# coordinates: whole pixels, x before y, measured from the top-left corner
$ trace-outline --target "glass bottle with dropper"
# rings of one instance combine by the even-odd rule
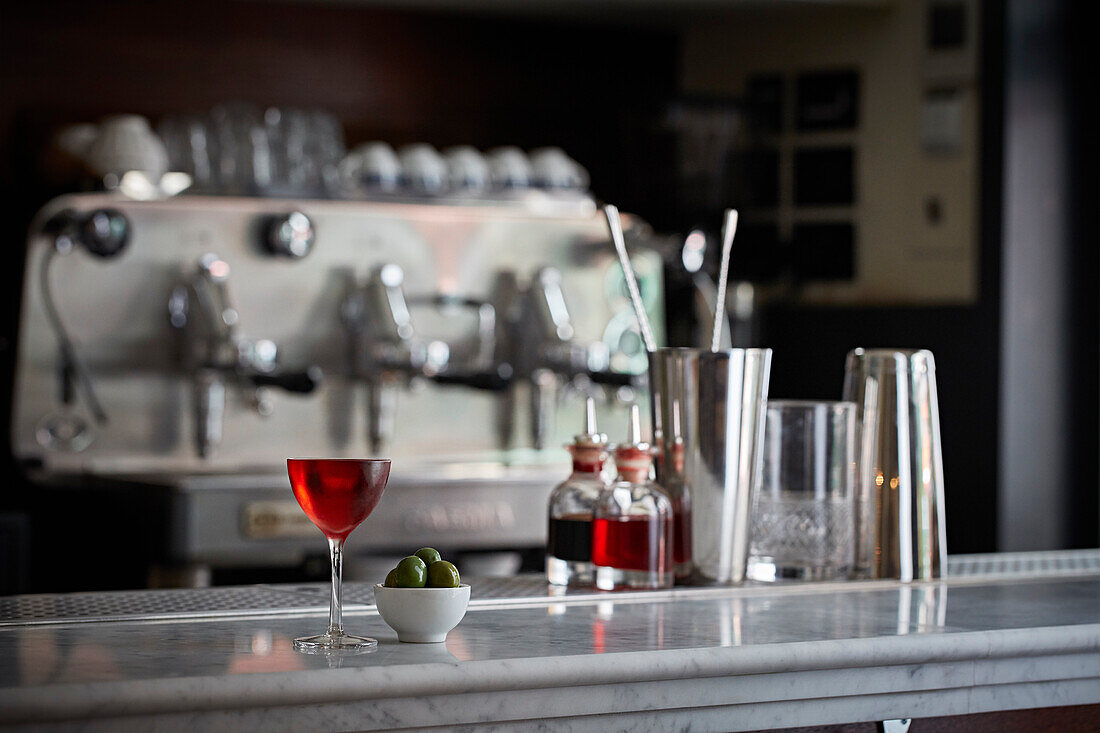
[[[615,460],[618,473],[616,480],[601,492],[595,506],[592,527],[592,558],[596,568],[596,586],[604,591],[623,588],[659,589],[672,587],[674,580],[673,536],[673,514],[671,501],[665,491],[649,478],[653,457],[652,447],[641,439],[639,410],[635,404],[631,409],[630,428],[627,441],[615,448]]]
[[[607,436],[597,432],[594,400],[589,397],[586,401],[585,429],[567,448],[573,455],[573,471],[569,478],[554,489],[549,500],[549,527],[546,564],[548,582],[553,585],[591,585],[595,579],[591,556],[592,516],[597,498],[608,482],[603,472],[608,453]]]

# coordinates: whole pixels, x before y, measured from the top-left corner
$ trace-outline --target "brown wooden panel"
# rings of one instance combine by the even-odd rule
[[[1100,705],[1075,706],[994,712],[970,715],[913,719],[908,733],[1095,733],[1100,730]],[[783,729],[785,733],[876,733],[878,729],[875,721],[837,725],[804,727]]]

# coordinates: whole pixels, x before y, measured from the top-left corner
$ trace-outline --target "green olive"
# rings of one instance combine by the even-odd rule
[[[425,587],[427,576],[427,566],[421,558],[414,556],[409,556],[402,559],[392,573],[396,587],[411,588],[420,588]]]
[[[386,587],[397,587],[396,576],[397,578],[397,572],[396,568],[388,573],[386,577],[385,581],[383,585]]]
[[[414,555],[424,561],[426,565],[431,566],[433,563],[441,560],[441,554],[436,549],[429,547],[422,547],[415,552]]]
[[[460,576],[456,567],[451,562],[439,560],[433,563],[428,568],[428,586],[438,588],[455,588],[460,586]]]

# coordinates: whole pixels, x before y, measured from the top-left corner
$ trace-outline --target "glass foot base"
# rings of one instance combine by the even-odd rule
[[[601,590],[646,589],[651,590],[672,588],[674,581],[674,576],[670,569],[665,571],[622,570],[604,566],[596,566],[595,585]]]
[[[750,557],[747,566],[746,578],[759,582],[775,582],[788,580],[809,581],[828,581],[846,578],[848,568],[831,565],[816,565],[809,562],[802,563],[778,561],[770,557]]]
[[[377,640],[370,638],[346,634],[335,634],[325,633],[315,636],[298,638],[294,640],[294,646],[298,651],[309,653],[343,652],[348,653],[368,652],[374,650],[378,644]]]

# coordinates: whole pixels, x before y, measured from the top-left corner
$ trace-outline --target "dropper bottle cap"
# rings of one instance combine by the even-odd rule
[[[601,473],[607,457],[608,445],[607,435],[597,432],[595,405],[593,398],[587,398],[585,416],[584,433],[575,436],[572,444],[567,447],[573,457],[573,471],[584,473]]]
[[[615,448],[616,465],[620,476],[626,480],[634,482],[642,482],[648,479],[648,474],[652,461],[652,450],[650,444],[641,439],[640,413],[638,405],[632,405],[627,440]]]
[[[598,433],[597,426],[594,398],[588,397],[586,401],[585,420],[583,433],[575,436],[573,445],[576,447],[606,447],[608,441],[606,434]]]
[[[634,447],[640,450],[648,450],[650,446],[647,442],[643,441],[640,424],[640,410],[637,404],[631,406],[631,412],[627,438],[625,445]]]

